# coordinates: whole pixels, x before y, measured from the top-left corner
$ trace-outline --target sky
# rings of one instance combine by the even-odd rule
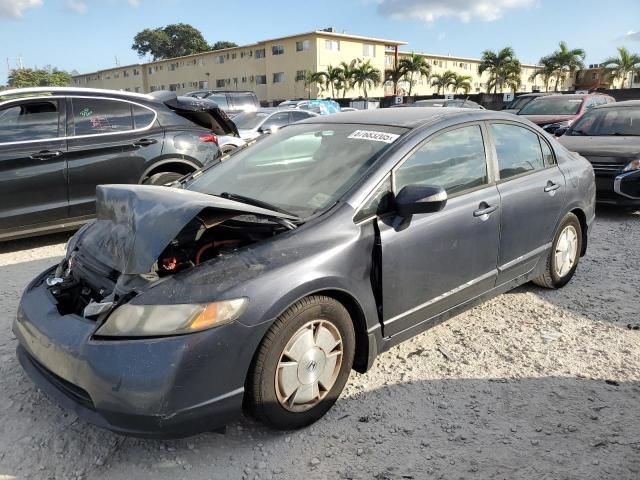
[[[486,49],[496,50],[511,45],[522,63],[536,63],[541,56],[554,52],[560,39],[566,41],[570,48],[584,48],[587,53],[586,63],[596,63],[616,54],[616,47],[625,46],[633,52],[640,52],[640,0],[467,0],[325,0],[310,2],[303,0],[238,0],[224,2],[202,0],[0,0],[0,84],[5,83],[8,67],[15,68],[21,60],[25,67],[53,66],[61,69],[83,73],[142,61],[131,48],[134,35],[143,29],[159,27],[172,23],[189,23],[200,30],[210,44],[218,40],[227,40],[242,44],[329,27],[351,34],[406,41],[405,50],[477,58]]]

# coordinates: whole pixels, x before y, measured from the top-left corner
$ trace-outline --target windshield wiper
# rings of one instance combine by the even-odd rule
[[[269,203],[260,200],[245,196],[233,193],[223,192],[217,196],[227,199],[237,201],[258,207],[278,212],[287,215],[294,217],[296,220],[300,220],[300,217],[288,211]]]

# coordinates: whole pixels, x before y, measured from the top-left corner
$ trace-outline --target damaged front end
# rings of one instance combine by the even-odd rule
[[[97,219],[77,232],[69,241],[66,255],[53,274],[46,281],[50,291],[56,299],[59,314],[77,314],[89,318],[103,318],[116,307],[129,301],[144,290],[179,272],[216,258],[233,254],[244,247],[264,240],[292,228],[291,220],[297,220],[290,215],[207,194],[167,187],[132,185],[107,185],[97,187]]]

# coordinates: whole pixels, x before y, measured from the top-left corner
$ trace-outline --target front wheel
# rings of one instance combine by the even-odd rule
[[[158,185],[162,186],[171,184],[179,179],[184,175],[179,173],[173,172],[159,172],[149,177],[143,181],[143,184],[148,185]]]
[[[573,213],[569,213],[563,220],[557,232],[548,255],[544,273],[532,281],[539,286],[554,289],[561,288],[569,282],[575,273],[577,268],[582,248],[582,230],[581,225],[578,219]]]
[[[353,362],[355,350],[355,334],[352,321],[345,307],[334,299],[323,296],[312,296],[301,300],[291,307],[275,321],[260,345],[247,380],[246,407],[253,416],[274,428],[283,430],[301,428],[318,420],[333,406],[346,384]]]

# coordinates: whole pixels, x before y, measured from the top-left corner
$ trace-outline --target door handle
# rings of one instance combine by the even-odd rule
[[[492,205],[494,206],[489,205],[485,202],[482,202],[479,209],[474,211],[473,214],[474,217],[482,217],[486,215],[488,216],[489,215],[494,212],[498,209],[498,205]]]
[[[544,189],[544,192],[549,193],[559,189],[560,188],[560,184],[557,184],[551,181],[548,181],[547,184]]]
[[[30,156],[31,159],[40,160],[44,160],[53,158],[58,157],[62,155],[62,151],[53,151],[45,150],[38,152],[31,155]]]
[[[155,139],[149,139],[143,138],[133,143],[134,146],[140,146],[138,147],[148,146],[157,143],[157,140]]]

